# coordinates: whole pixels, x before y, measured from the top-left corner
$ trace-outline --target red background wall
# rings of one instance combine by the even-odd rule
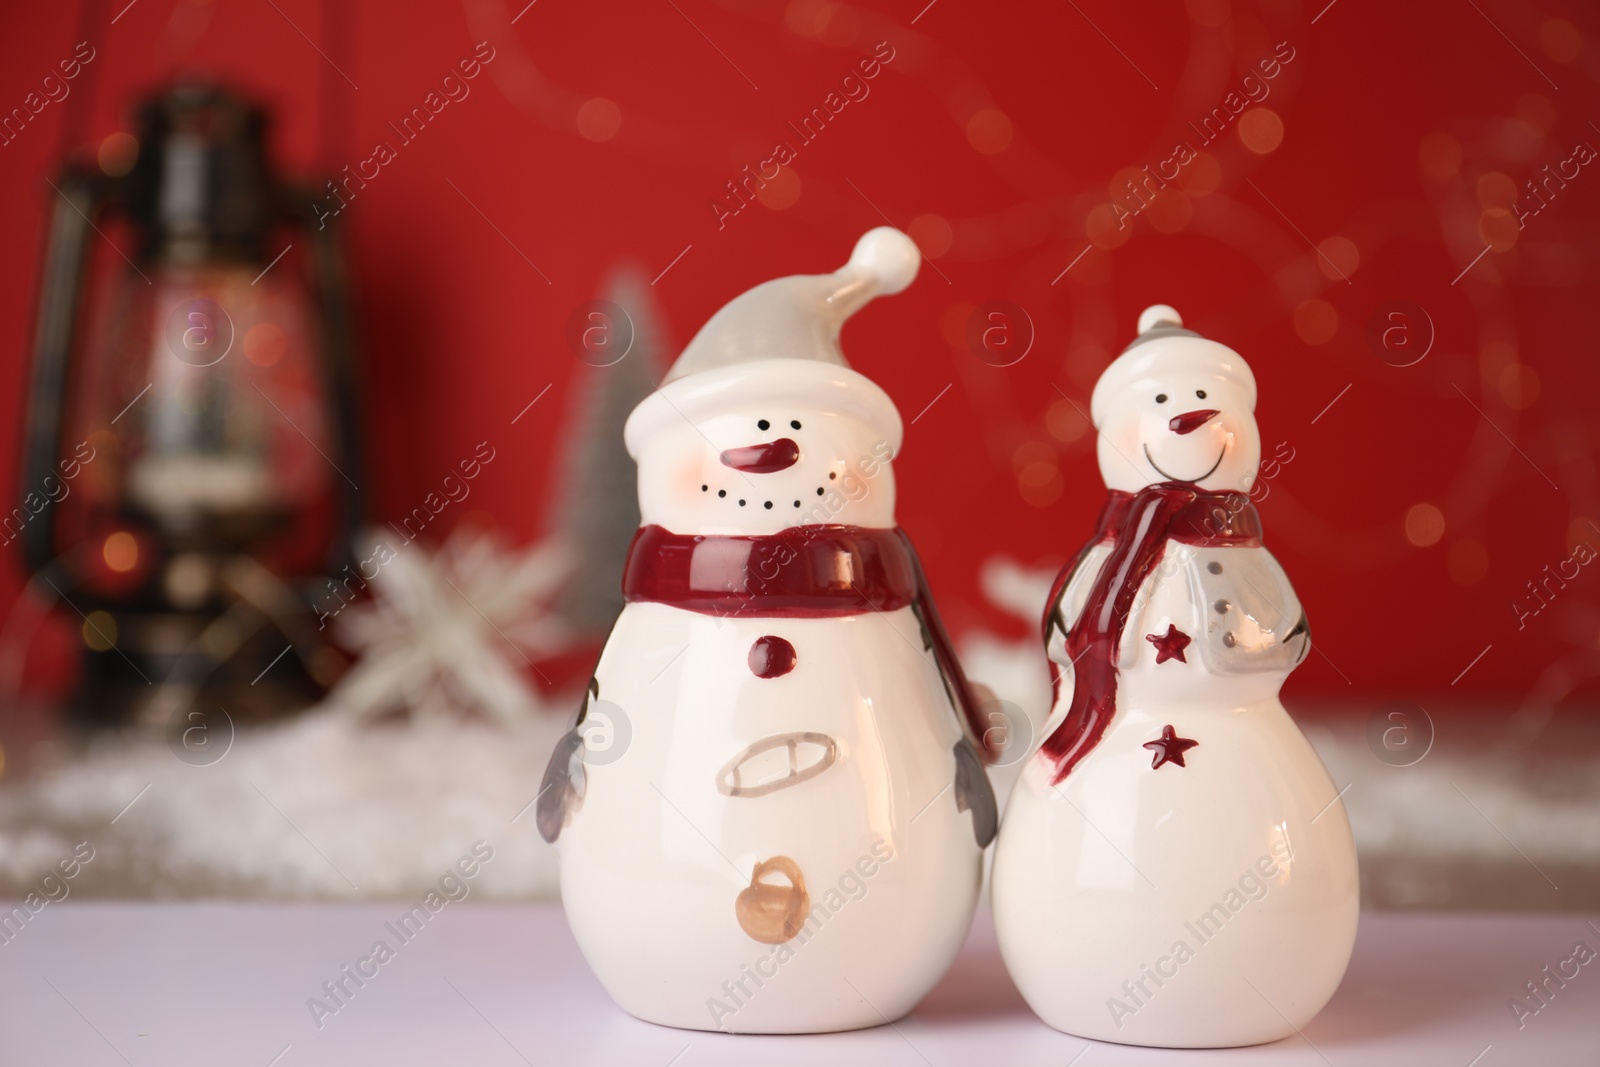
[[[686,250],[656,286],[676,347],[733,294],[774,275],[836,268],[859,233],[887,219],[913,232],[933,259],[907,294],[873,305],[846,331],[845,350],[913,416],[940,397],[909,431],[899,470],[902,520],[921,548],[949,623],[1023,632],[982,600],[975,574],[990,554],[1063,559],[1085,538],[1102,496],[1092,441],[1074,412],[1146,303],[1171,302],[1200,330],[1241,350],[1257,371],[1264,450],[1293,449],[1262,506],[1269,540],[1311,610],[1319,650],[1290,683],[1298,694],[1369,699],[1394,694],[1577,703],[1600,694],[1600,568],[1586,567],[1520,628],[1514,603],[1582,541],[1600,548],[1594,311],[1600,166],[1586,166],[1519,230],[1513,202],[1540,169],[1599,143],[1600,15],[1583,3],[1338,3],[980,4],[757,2],[367,2],[344,8],[350,38],[327,37],[314,2],[112,1],[89,20],[94,75],[0,150],[0,409],[21,420],[39,249],[63,115],[75,107],[91,141],[118,128],[133,93],[183,69],[222,73],[277,106],[279,155],[299,174],[356,163],[481,40],[495,48],[495,60],[344,212],[361,296],[370,468],[363,492],[377,518],[408,512],[481,439],[505,455],[475,485],[474,505],[521,539],[540,531],[563,433],[564,396],[587,368],[566,349],[566,318],[622,259],[654,276]],[[1109,207],[1126,169],[1158,164],[1207,112],[1284,41],[1293,52],[1257,113],[1238,119],[1121,231]],[[744,164],[758,164],[879,40],[896,56],[758,203],[719,224],[710,203]],[[0,110],[17,106],[82,38],[76,4],[11,11],[0,44]],[[1026,358],[1004,369],[979,360],[964,340],[973,307],[998,299],[1025,308],[1036,334]],[[1436,335],[1424,360],[1397,368],[1366,337],[1373,313],[1395,299],[1423,307]],[[317,103],[326,79],[337,120],[318,159]],[[16,434],[0,435],[4,493],[16,498]],[[15,561],[0,576],[0,601],[10,602],[22,579]],[[551,393],[513,427],[510,419],[551,382]]]

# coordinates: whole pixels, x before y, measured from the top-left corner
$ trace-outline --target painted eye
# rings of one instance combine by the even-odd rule
[[[1168,400],[1168,395],[1164,393],[1157,395],[1155,399],[1158,404],[1165,404]]]
[[[1205,390],[1197,390],[1196,393],[1197,398],[1201,399],[1205,399],[1207,395]]]
[[[793,430],[801,430],[801,423],[797,420],[792,420],[790,424]]]
[[[763,431],[770,429],[770,421],[763,419],[758,421],[758,428]]]

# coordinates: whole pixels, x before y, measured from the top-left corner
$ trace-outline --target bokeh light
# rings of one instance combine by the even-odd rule
[[[1070,444],[1082,439],[1091,428],[1090,422],[1079,406],[1063,397],[1051,404],[1046,414],[1046,428],[1053,438],[1065,444]]]
[[[1544,21],[1539,31],[1540,45],[1546,55],[1558,62],[1565,64],[1573,62],[1582,53],[1583,43],[1581,34],[1573,24],[1565,19],[1555,18]]]
[[[97,150],[97,162],[102,172],[111,177],[120,177],[131,171],[137,160],[139,149],[139,144],[136,138],[127,132],[118,131],[110,134],[101,141]]]
[[[757,192],[757,198],[763,206],[776,211],[784,210],[794,205],[800,199],[803,189],[801,180],[796,170],[791,166],[782,166],[774,178],[765,179],[765,183]]]
[[[861,17],[851,6],[829,0],[791,0],[785,11],[784,21],[789,30],[799,36],[817,39],[825,44],[843,48],[853,43],[859,34]]]
[[[262,322],[251,327],[246,333],[243,340],[244,351],[247,358],[251,363],[261,366],[273,366],[280,361],[287,347],[286,335],[282,329],[274,323]]]
[[[972,147],[981,153],[988,155],[996,155],[1008,148],[1013,138],[1013,129],[1011,121],[1003,112],[992,108],[978,111],[968,119],[966,126],[966,136]]]
[[[118,630],[114,617],[106,611],[99,610],[88,613],[81,626],[81,637],[85,646],[95,651],[106,651],[114,647],[118,636]]]
[[[137,541],[131,533],[124,531],[117,531],[110,534],[103,543],[102,552],[103,560],[109,569],[117,573],[126,573],[134,569],[139,561],[139,549]]]
[[[1404,531],[1406,539],[1413,545],[1420,547],[1427,547],[1438,543],[1444,535],[1446,528],[1445,517],[1440,509],[1431,503],[1424,502],[1413,505],[1407,512],[1404,521]]]
[[[622,115],[619,107],[611,100],[601,97],[594,97],[579,107],[576,116],[576,125],[581,136],[588,140],[598,143],[608,141],[615,137],[619,131],[622,123]]]
[[[1257,107],[1244,112],[1238,120],[1238,133],[1241,141],[1248,150],[1259,155],[1266,155],[1276,150],[1282,143],[1285,131],[1283,121],[1275,111],[1269,108]]]
[[[1359,267],[1360,261],[1359,249],[1353,241],[1340,235],[1333,235],[1318,243],[1318,266],[1322,273],[1331,280],[1343,281],[1353,277]]]
[[[1505,252],[1516,244],[1520,235],[1520,227],[1514,214],[1504,206],[1486,209],[1479,217],[1479,234],[1485,244],[1496,252]]]
[[[1337,334],[1339,322],[1338,312],[1326,301],[1314,298],[1299,303],[1293,314],[1293,322],[1296,333],[1306,344],[1319,345],[1327,343]]]
[[[1517,200],[1518,192],[1516,184],[1507,174],[1496,171],[1483,173],[1478,179],[1476,185],[1476,193],[1479,204],[1483,209],[1500,208],[1508,208]]]
[[[1025,502],[1036,507],[1046,507],[1058,501],[1063,493],[1064,483],[1058,468],[1054,464],[1039,463],[1031,465],[1018,475],[1018,484],[1019,492]]]
[[[975,304],[962,301],[948,306],[941,314],[939,320],[939,330],[942,337],[953,347],[965,348],[967,344],[967,333],[968,323],[976,308]]]
[[[1188,196],[1197,198],[1209,195],[1219,187],[1222,179],[1222,167],[1214,155],[1205,151],[1200,151],[1180,170],[1176,180],[1178,185]]]
[[[1456,177],[1459,173],[1463,158],[1462,144],[1453,136],[1440,130],[1421,137],[1418,143],[1418,161],[1421,171],[1427,176],[1438,181],[1447,181]]]
[[[1541,383],[1537,372],[1525,363],[1515,362],[1504,367],[1500,372],[1496,381],[1497,391],[1508,407],[1517,410],[1522,410],[1532,406],[1539,396]]]
[[[1231,0],[1186,0],[1186,8],[1191,19],[1197,24],[1212,28],[1219,27],[1227,23],[1231,10]]]
[[[931,259],[938,259],[948,252],[953,242],[953,230],[949,222],[942,216],[935,214],[925,214],[912,219],[907,228],[907,232],[924,256]]]
[[[1184,229],[1192,219],[1193,214],[1192,203],[1186,194],[1175,188],[1168,188],[1160,192],[1142,213],[1148,220],[1153,229],[1161,233],[1177,233]]]
[[[1119,213],[1109,204],[1100,204],[1090,211],[1085,221],[1085,227],[1088,238],[1097,247],[1108,250],[1117,248],[1128,241],[1132,235],[1132,227],[1125,218],[1119,220]]]

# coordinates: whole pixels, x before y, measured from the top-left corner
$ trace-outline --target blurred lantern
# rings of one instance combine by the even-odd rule
[[[6,521],[8,537],[21,537],[30,567],[87,619],[110,617],[115,626],[85,627],[85,685],[75,704],[92,721],[170,721],[196,702],[246,718],[273,714],[316,697],[338,661],[323,644],[310,599],[349,561],[349,536],[357,524],[357,458],[347,293],[334,230],[313,223],[312,196],[280,183],[266,159],[264,110],[214,85],[182,84],[150,99],[139,110],[136,137],[115,133],[89,161],[69,164],[59,182],[44,260],[23,483],[26,504]]]

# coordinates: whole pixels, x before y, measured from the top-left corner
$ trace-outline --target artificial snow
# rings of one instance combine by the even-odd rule
[[[556,853],[537,835],[532,807],[551,748],[570,724],[555,714],[532,715],[513,727],[465,718],[364,724],[330,711],[316,711],[289,722],[239,733],[225,756],[210,766],[192,766],[177,759],[163,738],[104,739],[89,753],[45,777],[15,782],[0,791],[0,894],[21,897],[83,840],[93,847],[94,857],[70,883],[70,892],[101,896],[173,898],[339,899],[410,898],[421,895],[481,839],[496,853],[472,884],[473,895],[494,899],[531,899],[557,895]]]

